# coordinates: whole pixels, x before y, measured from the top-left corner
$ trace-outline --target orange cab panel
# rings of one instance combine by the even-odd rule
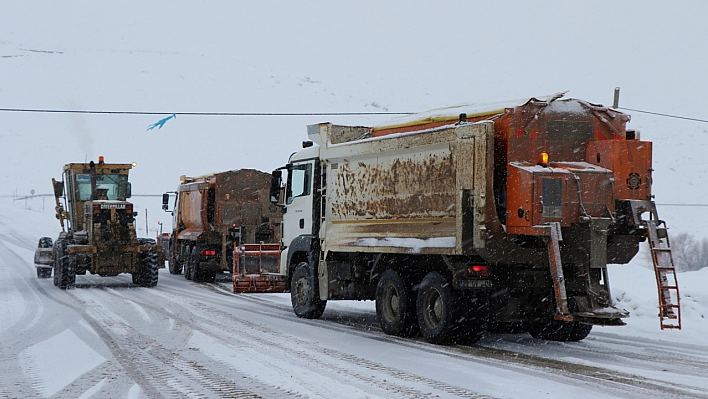
[[[607,140],[603,141],[593,141],[587,144],[586,161],[613,171],[615,180],[614,185],[614,194],[616,200],[629,199],[650,199],[651,189],[652,143],[638,140]]]

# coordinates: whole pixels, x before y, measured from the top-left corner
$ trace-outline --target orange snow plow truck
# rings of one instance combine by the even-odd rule
[[[180,274],[183,270],[186,280],[213,282],[218,274],[232,271],[235,265],[234,252],[249,244],[280,242],[281,211],[268,201],[270,174],[251,169],[239,169],[198,177],[181,176],[179,185],[172,210],[169,209],[170,192],[163,194],[163,210],[173,213],[173,230],[170,236],[167,254],[170,274]],[[285,282],[270,278],[270,274],[279,272],[279,259],[275,268],[270,267],[272,262],[262,262],[265,266],[256,270],[252,267],[238,269],[233,275],[235,293],[240,285],[236,283],[244,280],[258,289],[251,289],[247,291],[285,291]],[[267,288],[260,284],[261,280],[267,282]]]
[[[378,322],[386,334],[407,336],[420,333],[430,343],[475,342],[485,332],[528,332],[537,339],[578,342],[586,337],[594,325],[623,325],[628,312],[615,306],[611,297],[607,263],[626,264],[638,253],[640,243],[648,239],[657,278],[661,328],[680,328],[679,296],[666,226],[659,218],[652,197],[652,143],[639,140],[639,133],[625,128],[630,117],[616,110],[559,95],[491,105],[448,108],[404,117],[382,127],[339,126],[327,123],[308,126],[309,141],[272,175],[271,199],[284,209],[281,266],[287,275],[294,312],[302,318],[320,318],[328,300],[375,300]]]

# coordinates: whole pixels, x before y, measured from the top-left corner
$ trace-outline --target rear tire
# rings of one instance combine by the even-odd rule
[[[196,281],[203,282],[214,283],[216,279],[216,271],[210,270],[199,270],[197,275],[198,277],[194,280]]]
[[[208,275],[209,271],[203,270],[199,265],[199,257],[196,251],[195,247],[193,251],[194,253],[194,260],[192,270],[192,280],[196,282],[208,282]]]
[[[322,315],[325,309],[327,301],[322,301],[319,297],[319,293],[315,291],[316,285],[308,262],[302,262],[296,267],[291,280],[291,301],[294,312],[299,317],[309,319],[317,319]]]
[[[552,341],[567,342],[577,342],[582,340],[588,336],[592,329],[592,325],[572,321],[570,322],[555,320],[552,315],[543,318],[539,321],[533,324],[529,329],[529,333],[533,338]],[[577,304],[571,296],[568,300],[568,306],[571,313],[577,311]]]
[[[158,282],[159,269],[157,260],[158,258],[158,252],[152,250],[142,255],[141,263],[142,261],[143,270],[139,273],[133,274],[133,280],[135,284],[145,287],[151,288],[156,286]],[[136,274],[137,276],[137,283],[136,280]]]
[[[59,281],[59,289],[75,288],[76,272],[76,259],[71,257],[68,252],[68,243],[62,239],[60,246],[58,247],[60,260],[59,261],[59,268],[60,272]]]
[[[425,276],[420,285],[417,296],[416,309],[417,319],[421,334],[427,342],[435,344],[448,344],[452,343],[456,335],[458,323],[460,318],[455,294],[452,290],[451,285],[446,278],[436,272],[430,272]]]
[[[397,336],[405,337],[409,337],[418,333],[418,327],[416,319],[415,296],[410,285],[406,284],[397,272],[389,269],[382,274],[377,285],[376,294],[376,312],[378,321],[384,333]]]
[[[173,259],[168,261],[169,269],[170,274],[178,275],[182,274],[183,270],[183,268],[182,264],[177,261]]]
[[[196,255],[196,253],[194,249],[190,247],[186,247],[185,251],[187,254],[187,259],[186,263],[184,267],[184,273],[185,279],[189,280],[193,280],[194,276],[194,266]]]
[[[170,245],[168,260],[168,267],[170,274],[174,274],[177,275],[182,274],[183,266],[181,262],[177,260],[177,256],[174,255],[174,248]]]

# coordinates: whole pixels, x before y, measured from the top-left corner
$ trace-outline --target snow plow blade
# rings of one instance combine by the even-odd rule
[[[599,309],[592,311],[573,313],[572,317],[574,321],[588,324],[606,326],[617,326],[626,325],[626,323],[620,319],[629,317],[629,312],[623,309],[619,309],[614,307],[606,307],[608,308]]]
[[[234,251],[233,278],[233,293],[265,293],[270,292],[274,293],[287,291],[287,282],[285,274],[280,273],[280,258],[282,247],[280,244],[246,244],[234,247]]]

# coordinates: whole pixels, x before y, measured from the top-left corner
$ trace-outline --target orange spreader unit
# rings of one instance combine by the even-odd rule
[[[280,259],[282,248],[281,244],[246,244],[234,247],[234,259],[232,280],[233,282],[233,292],[238,293],[251,292],[283,292],[287,291],[286,277],[279,273],[280,265]]]

